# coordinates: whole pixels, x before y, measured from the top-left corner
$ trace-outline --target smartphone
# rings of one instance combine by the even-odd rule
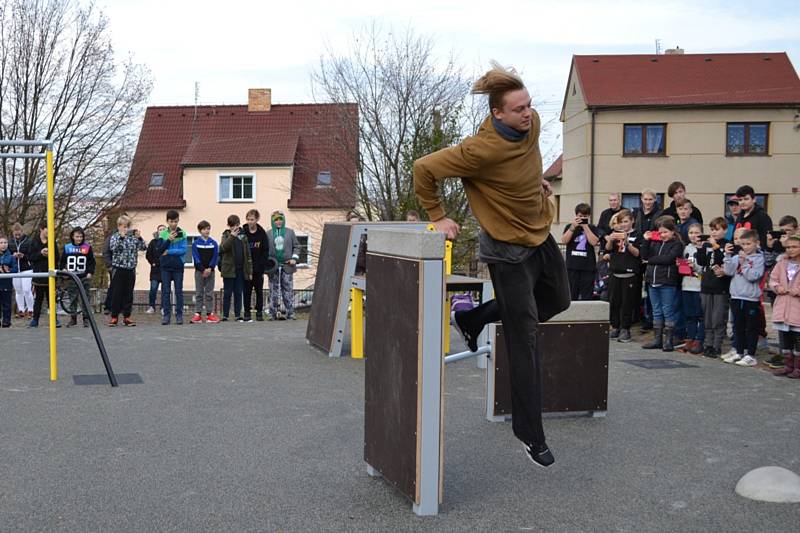
[[[773,239],[780,239],[784,234],[785,236],[785,231],[783,230],[772,230],[774,231],[769,231],[769,233]]]
[[[651,232],[650,236],[650,240],[659,242],[661,241],[661,237],[659,232],[654,230],[654,231]]]
[[[702,234],[698,236],[700,241],[705,241],[709,240],[710,236],[711,235],[706,234]]]
[[[733,245],[732,255],[738,255],[742,248],[740,245]]]
[[[589,223],[589,219],[584,217],[585,218],[581,218],[581,224],[587,224]]]

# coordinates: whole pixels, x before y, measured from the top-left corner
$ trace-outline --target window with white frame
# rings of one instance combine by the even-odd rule
[[[332,179],[330,171],[320,171],[317,175],[317,187],[328,187],[332,186]]]
[[[297,262],[298,266],[308,266],[311,264],[310,249],[310,243],[308,235],[296,235],[299,245],[300,249],[299,258]]]
[[[194,266],[194,261],[192,252],[192,248],[194,241],[200,236],[191,236],[187,235],[186,240],[186,244],[187,248],[183,258],[185,267]]]
[[[229,175],[219,175],[219,202],[250,202],[255,201],[255,178],[253,174],[233,174]]]

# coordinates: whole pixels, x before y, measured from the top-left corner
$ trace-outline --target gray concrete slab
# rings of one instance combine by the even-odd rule
[[[612,344],[608,417],[601,419],[579,418],[547,419],[544,426],[558,463],[546,470],[531,465],[507,424],[484,421],[484,375],[470,360],[446,366],[444,504],[438,517],[416,518],[409,502],[381,480],[368,477],[363,460],[363,362],[347,358],[331,359],[308,347],[303,338],[306,322],[169,326],[147,325],[103,331],[116,371],[141,374],[144,383],[113,389],[104,385],[75,386],[72,375],[103,373],[88,330],[60,330],[60,381],[48,382],[47,330],[0,329],[0,531],[475,531],[797,531],[798,504],[772,504],[744,499],[733,492],[738,480],[749,470],[772,463],[800,472],[798,443],[800,383],[763,372],[688,355],[643,352],[634,345]],[[652,370],[628,364],[627,359],[665,358],[690,362],[690,367]]]

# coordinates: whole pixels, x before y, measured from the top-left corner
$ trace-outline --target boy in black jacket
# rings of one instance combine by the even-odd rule
[[[611,275],[609,279],[610,322],[612,327],[610,337],[624,343],[630,342],[630,328],[632,320],[634,306],[641,300],[641,285],[642,277],[640,253],[641,238],[632,227],[634,221],[632,212],[624,208],[613,217],[610,225],[615,230],[607,236],[605,247],[610,265]]]
[[[34,238],[31,245],[29,259],[34,273],[43,273],[49,271],[48,264],[48,253],[55,253],[55,264],[59,265],[59,256],[57,244],[53,243],[52,247],[49,245],[47,235],[48,232],[46,223],[39,224],[39,234]],[[34,328],[38,327],[39,321],[44,300],[47,297],[49,289],[49,282],[48,278],[34,278],[33,283],[35,294],[33,317],[28,327]],[[61,327],[60,322],[56,318],[56,327]]]
[[[581,203],[575,206],[575,217],[572,222],[566,225],[561,242],[566,245],[566,266],[572,300],[592,300],[593,286],[597,270],[596,265],[596,253],[594,248],[599,242],[599,232],[598,228],[590,224],[591,207],[585,203]]]
[[[90,281],[95,271],[96,262],[91,245],[85,241],[85,233],[82,227],[75,227],[70,234],[70,242],[65,245],[58,265],[58,269],[72,272],[78,276],[87,294],[90,287]],[[70,279],[65,286],[70,298],[70,306],[69,311],[71,318],[67,327],[77,326],[77,319],[78,305],[80,301],[79,290],[76,284]],[[84,327],[88,327],[88,318],[84,312],[83,321]]]
[[[267,233],[259,223],[260,217],[259,210],[251,209],[246,214],[246,224],[243,229],[249,245],[252,262],[252,279],[244,281],[244,322],[252,322],[251,307],[251,294],[254,290],[256,294],[256,321],[263,321],[264,302],[263,297],[263,286],[269,248]]]
[[[709,224],[710,232],[709,238],[703,243],[702,250],[696,255],[697,263],[703,267],[701,278],[701,297],[706,335],[705,339],[704,356],[712,358],[720,357],[722,343],[726,333],[730,302],[729,288],[731,278],[724,273],[723,267],[725,246],[728,242],[725,238],[728,226],[727,221],[722,217],[718,217],[711,220]]]

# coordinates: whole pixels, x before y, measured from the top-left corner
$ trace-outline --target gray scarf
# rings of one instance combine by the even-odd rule
[[[504,124],[492,116],[491,118],[493,126],[494,126],[498,134],[506,140],[513,142],[518,142],[523,140],[527,135],[529,131],[520,131]]]

